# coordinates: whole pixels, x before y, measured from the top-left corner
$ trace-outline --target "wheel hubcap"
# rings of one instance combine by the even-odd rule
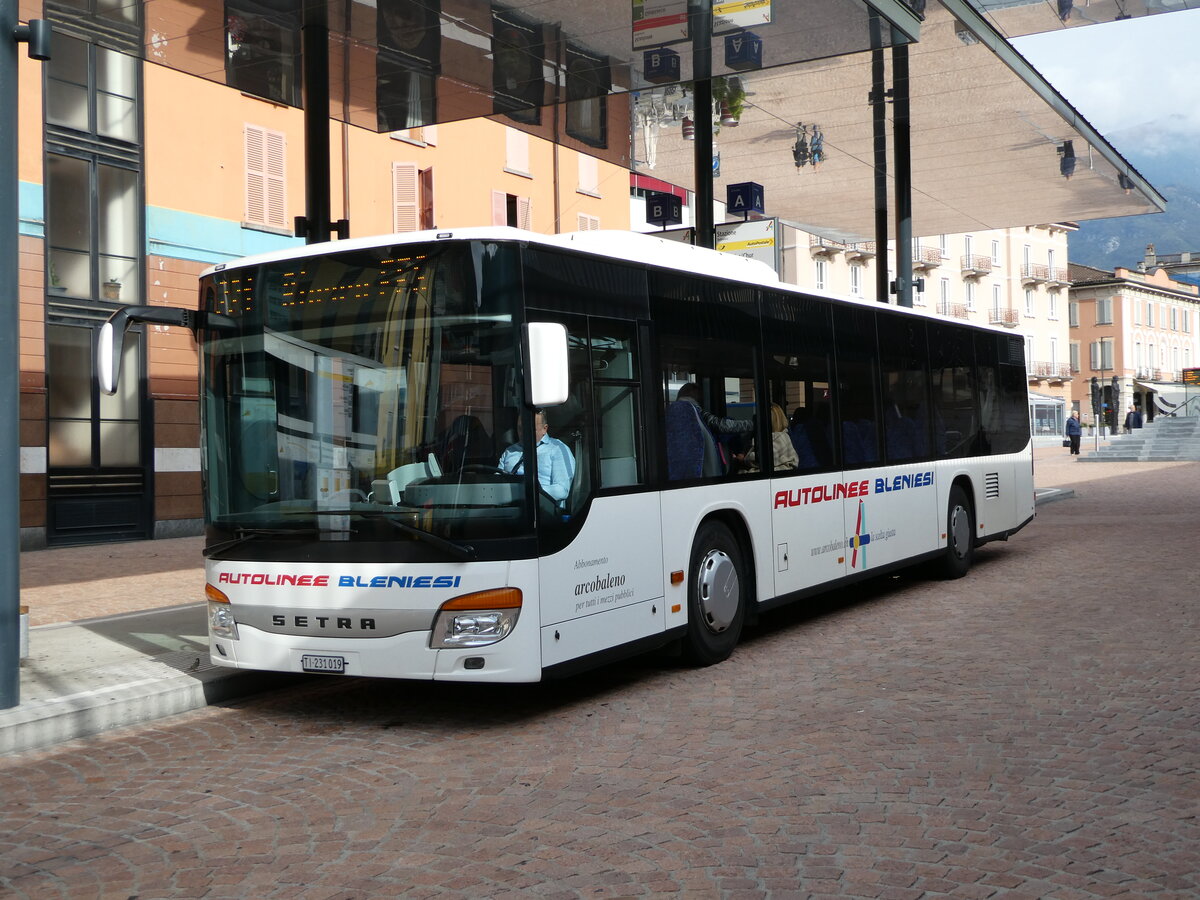
[[[969,517],[966,510],[960,506],[956,506],[952,511],[949,530],[952,550],[958,558],[962,558],[966,555],[970,538],[970,528]]]
[[[700,611],[709,629],[716,633],[724,632],[732,623],[736,615],[740,596],[738,573],[733,562],[724,551],[712,550],[706,554],[699,568],[698,593]]]

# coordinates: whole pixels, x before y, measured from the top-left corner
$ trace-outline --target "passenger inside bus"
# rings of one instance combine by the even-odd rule
[[[782,407],[776,403],[770,405],[770,420],[771,424],[773,465],[775,471],[794,471],[798,464],[798,455],[788,432],[788,421]],[[756,447],[752,444],[749,450],[740,456],[741,471],[747,475],[760,471],[761,461]]]
[[[754,429],[753,420],[719,417],[701,407],[702,392],[696,382],[687,382],[678,389],[675,402],[668,405],[665,424],[668,455],[668,477],[673,480],[724,475],[728,469],[713,435],[749,435]]]

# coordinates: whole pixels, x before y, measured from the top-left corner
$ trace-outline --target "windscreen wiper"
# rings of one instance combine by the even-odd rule
[[[395,513],[384,510],[345,510],[314,510],[313,515],[353,515],[368,518],[383,518],[391,526],[402,532],[440,549],[461,560],[474,560],[478,554],[472,545],[459,543],[430,533],[392,518]]]
[[[320,529],[310,527],[280,528],[250,527],[240,526],[235,528],[236,537],[215,545],[204,548],[203,555],[207,557],[217,554],[246,542],[265,536],[294,536],[304,534],[320,534]]]

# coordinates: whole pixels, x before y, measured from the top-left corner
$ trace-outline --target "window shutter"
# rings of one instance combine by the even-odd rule
[[[245,222],[281,228],[287,227],[286,210],[286,138],[284,134],[247,123],[244,127],[245,161]]]
[[[245,168],[246,177],[245,188],[245,213],[244,217],[247,222],[260,224],[265,223],[266,185],[266,173],[264,167],[264,129],[247,124],[244,128]]]
[[[581,232],[586,231],[599,230],[600,226],[600,221],[598,217],[582,213],[577,213],[577,230]]]
[[[266,139],[267,207],[267,224],[276,227],[283,228],[287,226],[286,206],[286,138],[283,133],[267,130]]]
[[[523,229],[532,230],[531,215],[531,198],[517,197],[517,209],[518,227]]]
[[[522,173],[529,173],[529,138],[526,133],[506,126],[506,166],[509,170]]]
[[[580,154],[578,158],[578,187],[579,191],[590,194],[599,194],[598,173],[598,160],[585,154]]]
[[[435,229],[434,203],[433,166],[420,170],[419,175],[420,229]]]
[[[423,128],[424,142],[432,147],[437,145],[437,125],[425,125]]]
[[[504,226],[508,224],[507,215],[507,194],[503,192],[492,191],[492,225],[500,226]]]
[[[418,195],[418,170],[414,163],[394,162],[392,166],[393,198],[393,230],[397,233],[417,231],[419,220]]]

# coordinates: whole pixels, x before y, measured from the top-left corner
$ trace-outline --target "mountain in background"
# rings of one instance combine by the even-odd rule
[[[1166,213],[1079,222],[1080,230],[1069,237],[1069,261],[1112,271],[1116,265],[1134,269],[1143,259],[1147,244],[1153,243],[1160,254],[1200,251],[1200,157],[1197,153],[1195,127],[1180,115],[1110,133],[1104,136],[1167,200]]]

